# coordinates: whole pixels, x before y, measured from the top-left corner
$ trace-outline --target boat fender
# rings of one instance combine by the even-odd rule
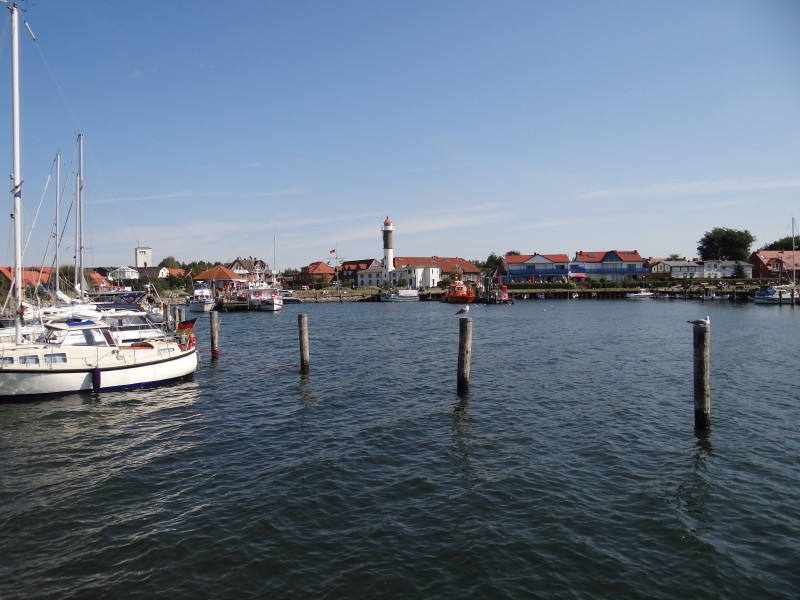
[[[196,338],[195,334],[191,333],[190,333],[188,337],[188,340],[186,344],[179,344],[179,347],[183,350],[189,350],[195,348]]]
[[[95,391],[99,391],[101,387],[101,369],[98,367],[94,367],[91,372],[92,382],[92,389]]]

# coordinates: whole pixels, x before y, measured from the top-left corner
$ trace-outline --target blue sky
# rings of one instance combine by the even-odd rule
[[[25,263],[49,264],[43,253],[53,218],[53,184],[45,188],[55,152],[64,153],[65,205],[74,199],[74,142],[77,132],[85,134],[86,263],[97,267],[132,264],[137,244],[152,247],[155,262],[172,255],[180,261],[260,257],[270,262],[283,269],[328,259],[334,247],[342,259],[382,257],[381,224],[387,215],[395,224],[395,254],[485,259],[491,252],[554,253],[636,249],[644,256],[695,255],[698,239],[715,226],[750,230],[763,245],[788,234],[800,200],[800,4],[794,0],[614,1],[289,0],[124,2],[39,0],[21,3],[37,41],[22,36],[24,227],[29,228],[42,200]],[[9,18],[4,9],[0,80],[9,89]],[[10,143],[0,145],[0,160],[11,172]],[[0,113],[9,115],[8,92],[0,94]],[[12,242],[3,243],[6,264],[13,262]],[[62,255],[73,252],[71,225]]]

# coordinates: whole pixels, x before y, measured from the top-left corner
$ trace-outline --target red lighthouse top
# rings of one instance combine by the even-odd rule
[[[385,223],[391,223],[391,221],[388,216],[387,216],[384,222]]]

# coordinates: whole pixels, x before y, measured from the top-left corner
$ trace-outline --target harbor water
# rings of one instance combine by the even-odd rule
[[[459,325],[454,306],[432,302],[286,305],[280,313],[222,314],[219,360],[204,352],[202,366],[191,380],[155,389],[0,405],[0,596],[4,598],[587,598],[791,598],[800,590],[800,402],[797,383],[800,307],[662,300],[568,301],[530,300],[507,306],[473,306],[471,385],[466,397],[455,394]],[[711,431],[695,433],[692,378],[692,318],[711,316]],[[307,313],[312,368],[300,374],[297,314]],[[196,331],[200,348],[209,349],[208,315],[200,315]]]

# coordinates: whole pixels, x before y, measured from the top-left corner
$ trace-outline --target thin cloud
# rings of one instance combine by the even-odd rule
[[[578,199],[591,199],[609,197],[650,196],[661,196],[668,195],[673,196],[755,191],[764,191],[780,189],[800,188],[800,179],[787,179],[785,180],[766,181],[746,180],[720,180],[657,184],[635,188],[621,188],[595,191],[580,195]]]
[[[559,228],[557,227],[574,226],[580,224],[582,221],[574,220],[552,220],[548,221],[536,221],[508,228],[509,230],[520,231],[540,229]]]
[[[186,198],[192,196],[191,192],[184,191],[178,191],[180,192],[167,193],[158,195],[123,198],[105,198],[92,200],[88,200],[86,204],[97,205],[122,202],[143,201],[178,199]]]

